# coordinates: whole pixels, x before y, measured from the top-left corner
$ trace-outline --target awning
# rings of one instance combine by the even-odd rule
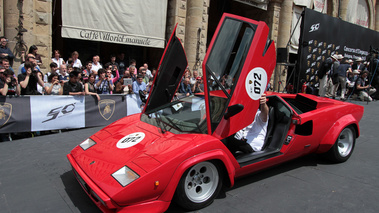
[[[162,0],[158,1],[154,0],[110,0],[106,1],[102,0],[64,0],[62,3],[62,37],[86,40],[91,41],[96,41],[151,47],[163,48],[165,43],[166,16],[167,8],[167,0]]]

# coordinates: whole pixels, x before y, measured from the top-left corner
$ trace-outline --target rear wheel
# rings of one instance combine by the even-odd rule
[[[206,161],[197,164],[193,166],[184,173],[177,187],[174,199],[177,204],[189,210],[195,210],[203,208],[211,204],[221,189],[222,185],[222,177],[220,174],[220,170],[217,165],[212,162]]]
[[[351,155],[353,151],[355,145],[356,135],[354,128],[350,126],[348,126],[342,130],[340,134],[332,148],[329,150],[327,154],[330,160],[337,163],[345,162]]]

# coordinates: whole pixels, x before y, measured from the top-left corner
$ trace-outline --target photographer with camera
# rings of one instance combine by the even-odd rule
[[[0,93],[2,96],[11,95],[20,95],[20,86],[18,83],[17,78],[14,77],[14,73],[12,70],[8,69],[7,69],[1,74],[0,75]]]
[[[24,68],[27,72],[18,75],[18,79],[20,83],[21,89],[21,95],[40,95],[42,94],[38,92],[37,88],[37,84],[38,84],[43,87],[44,87],[44,83],[40,76],[39,76],[37,72],[39,71],[34,65],[32,62],[28,61],[26,62],[25,63]]]
[[[111,91],[113,91],[114,87],[111,76],[106,73],[107,72],[106,70],[101,68],[101,69],[98,70],[98,79],[96,82],[95,87],[97,90],[99,95],[100,94],[111,94]],[[111,70],[108,71],[111,72]]]
[[[85,95],[85,93],[83,89],[83,85],[79,82],[79,72],[77,71],[73,71],[69,73],[69,81],[64,83],[63,90],[63,95]]]
[[[368,78],[369,72],[366,70],[362,72],[356,83],[356,91],[361,101],[366,101],[371,102],[373,98],[369,97],[376,92],[376,89],[371,87],[371,86],[368,81]]]

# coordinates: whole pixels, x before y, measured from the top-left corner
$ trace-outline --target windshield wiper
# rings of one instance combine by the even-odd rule
[[[163,134],[168,131],[167,130],[165,127],[165,125],[164,125],[162,120],[160,114],[159,115],[156,111],[154,114],[155,116],[156,122],[161,130],[161,131]]]

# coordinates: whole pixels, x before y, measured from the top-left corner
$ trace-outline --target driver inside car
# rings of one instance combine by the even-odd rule
[[[266,94],[262,94],[259,100],[260,105],[255,115],[255,119],[251,124],[235,133],[235,134],[229,137],[227,141],[227,146],[234,155],[237,151],[241,151],[244,153],[251,153],[257,151],[261,151],[264,143],[267,132],[269,108],[267,104]]]

